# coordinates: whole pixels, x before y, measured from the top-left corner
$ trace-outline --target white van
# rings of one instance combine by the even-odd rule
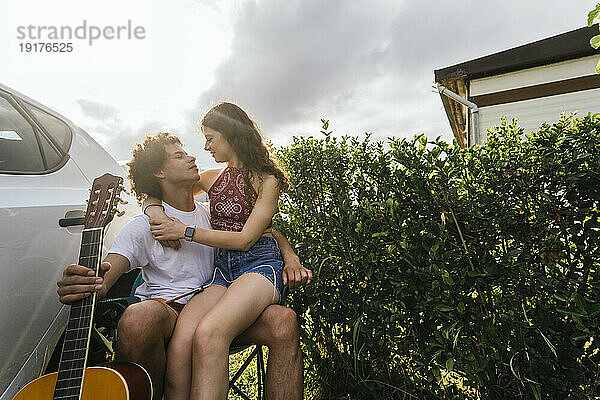
[[[126,178],[124,169],[96,142],[85,132],[67,119],[41,104],[5,86],[0,85],[0,331],[2,335],[0,342],[0,400],[11,400],[23,386],[44,373],[65,326],[68,316],[68,307],[60,304],[56,291],[58,281],[66,265],[77,262],[85,205],[93,179],[107,172]],[[126,211],[125,217],[114,219],[107,231],[104,244],[104,252],[108,249],[120,228],[139,210],[132,196],[121,194],[130,203],[119,208]],[[126,190],[130,184],[124,178]]]

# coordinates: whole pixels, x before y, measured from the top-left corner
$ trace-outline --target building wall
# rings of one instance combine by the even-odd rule
[[[485,140],[487,129],[500,124],[502,115],[506,117],[509,121],[513,118],[518,118],[520,126],[524,128],[525,132],[530,132],[537,129],[542,122],[555,122],[563,112],[569,113],[576,111],[578,116],[583,116],[590,112],[595,113],[600,111],[600,89],[596,88],[569,93],[555,95],[508,103],[480,107],[479,115],[480,121],[480,137]],[[586,76],[593,75],[595,66],[598,60],[598,56],[591,56],[503,74],[472,80],[469,85],[469,98],[510,90]],[[473,143],[471,131],[471,143]]]
[[[508,122],[517,117],[519,125],[524,129],[525,133],[536,131],[542,122],[546,122],[551,123],[557,121],[562,113],[577,112],[577,116],[585,116],[589,112],[595,113],[600,112],[600,89],[594,89],[578,92],[570,93],[511,103],[485,107],[480,108],[480,135],[483,141],[487,135],[487,130],[500,124],[502,116],[505,116]]]

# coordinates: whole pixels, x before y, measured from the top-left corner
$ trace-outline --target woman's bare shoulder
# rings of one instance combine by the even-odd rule
[[[208,191],[218,177],[222,170],[223,169],[211,169],[203,171],[200,175],[200,178],[198,184],[204,191],[208,192]]]
[[[199,174],[200,178],[194,185],[193,191],[195,196],[204,192],[208,192],[215,181],[218,177],[222,169],[212,169],[203,171]]]
[[[214,177],[216,178],[223,169],[222,168],[219,168],[215,169],[209,169],[204,171],[200,173],[201,178],[204,177]]]
[[[265,191],[279,191],[279,181],[274,175],[265,173],[261,175],[261,179],[258,183],[256,188],[257,193],[261,193]]]

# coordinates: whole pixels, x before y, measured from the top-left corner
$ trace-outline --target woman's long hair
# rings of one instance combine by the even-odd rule
[[[235,152],[244,169],[245,193],[247,201],[253,197],[250,195],[251,179],[256,176],[262,183],[262,174],[272,174],[278,181],[281,192],[288,189],[288,179],[282,168],[277,165],[277,161],[274,156],[270,154],[269,150],[263,141],[257,126],[243,110],[235,104],[223,102],[210,109],[200,122],[201,128],[209,128],[221,133]]]

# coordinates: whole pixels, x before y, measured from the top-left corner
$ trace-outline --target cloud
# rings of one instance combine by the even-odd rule
[[[118,120],[118,110],[114,107],[112,105],[99,103],[94,101],[83,99],[78,99],[77,102],[79,105],[84,116],[99,120]]]
[[[138,126],[131,126],[123,122],[120,117],[120,113],[114,106],[85,99],[78,99],[77,102],[80,106],[82,112],[86,118],[80,123],[81,127],[93,136],[104,148],[109,149],[112,156],[118,161],[128,161],[137,143],[141,143],[146,136],[150,136],[160,132],[168,132],[180,138],[187,152],[197,157],[197,164],[202,168],[213,168],[215,164],[211,156],[202,150],[204,145],[202,136],[194,130],[190,131],[181,126],[177,127],[170,126],[162,120],[149,120]]]
[[[234,33],[230,56],[218,67],[213,85],[201,95],[190,122],[190,127],[212,105],[219,101],[228,100],[239,104],[253,115],[268,137],[282,135],[286,127],[302,122],[319,120],[326,110],[317,108],[327,99],[328,108],[336,111],[343,108],[347,100],[356,95],[355,88],[383,73],[377,66],[377,53],[382,51],[386,42],[386,29],[393,19],[397,7],[393,3],[362,1],[348,3],[336,3],[308,0],[282,3],[275,1],[248,2],[242,5],[233,27]]]
[[[233,101],[249,112],[263,129],[265,135],[276,143],[286,143],[293,134],[318,134],[321,117],[329,118],[336,132],[359,134],[366,131],[373,132],[375,138],[404,137],[423,132],[432,137],[441,136],[447,140],[453,139],[438,93],[432,92],[433,70],[479,57],[579,27],[571,24],[580,8],[570,3],[556,1],[495,3],[466,0],[443,2],[432,0],[330,2],[313,0],[284,2],[268,0],[243,3],[235,19],[230,55],[217,68],[214,83],[201,95],[195,108],[188,113],[188,129],[194,129],[197,119],[218,101]]]
[[[111,154],[117,161],[129,160],[132,151],[137,143],[142,141],[146,135],[151,135],[161,132],[167,131],[166,124],[160,121],[147,121],[138,127],[134,127],[128,126],[122,122],[118,110],[110,104],[100,103],[85,99],[78,99],[77,102],[80,106],[83,114],[86,118],[82,124],[82,128],[92,135],[103,147],[111,150]]]
[[[411,0],[406,2],[392,24],[390,32],[391,40],[385,52],[388,59],[387,68],[392,68],[399,73],[406,74],[422,71],[425,66],[432,66],[436,69],[494,53],[581,27],[585,24],[585,15],[581,14],[581,24],[573,26],[572,21],[576,20],[580,9],[574,3],[584,4],[584,0],[575,0],[571,2],[548,1],[543,3],[527,1],[493,2],[486,2],[470,0],[457,0],[450,2],[443,2],[432,0]],[[427,73],[432,74],[433,70],[429,69]]]
[[[291,135],[319,135],[322,117],[328,119],[335,134],[360,134],[370,131],[376,141],[390,136],[409,137],[417,133],[452,140],[452,135],[439,96],[432,88],[434,70],[580,27],[572,22],[580,19],[583,26],[586,14],[576,15],[583,7],[583,0],[573,0],[577,4],[556,1],[495,3],[461,0],[446,2],[429,0],[329,2],[314,0],[271,0],[251,1],[212,10],[222,17],[223,29],[231,27],[229,51],[216,68],[211,83],[203,87],[195,105],[184,113],[182,126],[168,126],[162,122],[169,119],[164,115],[139,125],[135,122],[124,123],[116,107],[84,99],[77,101],[88,122],[83,126],[95,135],[118,159],[127,159],[134,144],[150,133],[168,131],[178,135],[202,165],[213,167],[215,163],[203,150],[203,139],[197,128],[197,121],[218,101],[231,101],[240,105],[255,119],[267,138],[277,145],[289,144]],[[209,6],[206,0],[186,0],[188,5]],[[203,57],[217,56],[213,50],[202,52]],[[196,68],[192,62],[181,68]],[[177,84],[169,89],[176,94]]]

